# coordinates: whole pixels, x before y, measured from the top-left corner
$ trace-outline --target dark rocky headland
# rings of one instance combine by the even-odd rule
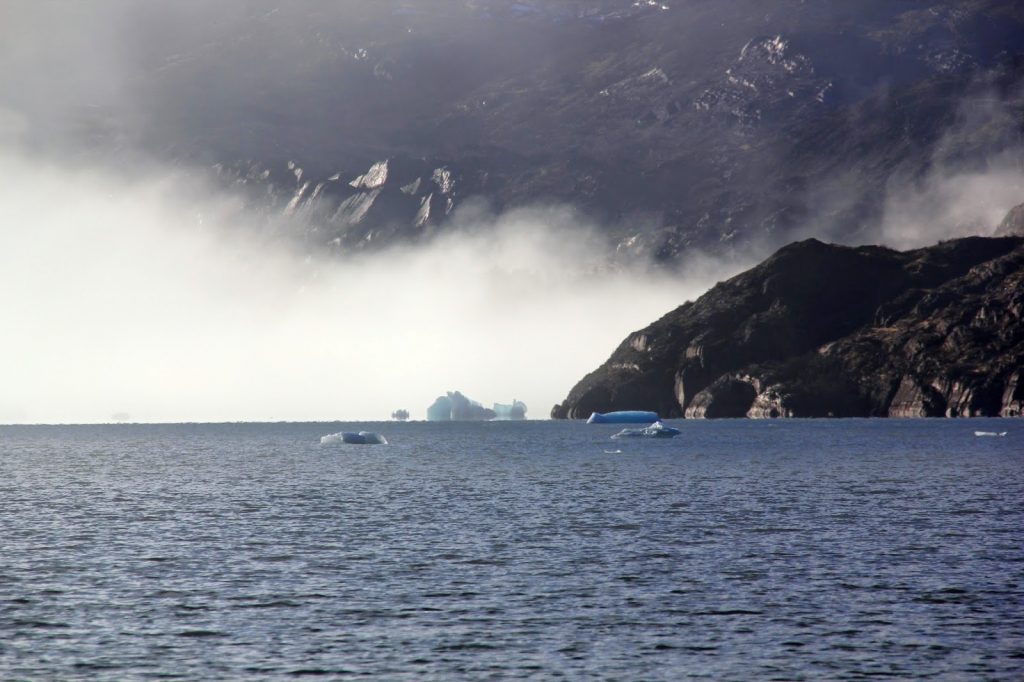
[[[629,335],[603,365],[583,378],[551,412],[553,418],[584,418],[595,412],[629,409],[655,410],[665,417],[698,418],[1020,416],[1024,405],[1024,236],[971,237],[904,252],[877,246],[846,247],[811,239],[787,245],[758,266],[717,285],[694,302],[687,302],[645,328]]]

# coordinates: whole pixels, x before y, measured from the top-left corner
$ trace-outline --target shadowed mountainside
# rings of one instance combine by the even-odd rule
[[[706,418],[734,417],[973,416],[1020,416],[1024,396],[1024,237],[972,238],[948,241],[929,248],[900,252],[876,246],[848,247],[826,244],[813,239],[788,245],[754,268],[718,285],[694,302],[688,302],[624,340],[605,364],[582,379],[552,411],[552,418],[585,418],[595,411],[645,408],[669,417]]]
[[[268,214],[302,216],[309,225],[308,241],[343,252],[420,239],[445,227],[452,212],[469,197],[482,196],[498,210],[539,202],[566,202],[604,226],[620,253],[669,261],[693,247],[720,252],[747,243],[783,243],[807,233],[851,243],[878,218],[891,188],[911,186],[936,169],[978,170],[1019,143],[1024,129],[1024,7],[1012,0],[886,0],[794,2],[790,0],[529,0],[457,0],[287,3],[254,0],[244,3],[177,2],[174,12],[131,2],[112,25],[121,73],[111,96],[77,87],[75,55],[59,59],[57,47],[38,57],[48,77],[67,87],[45,88],[38,103],[22,81],[0,82],[0,103],[29,114],[31,148],[72,144],[102,155],[132,149],[182,166],[209,168]]]

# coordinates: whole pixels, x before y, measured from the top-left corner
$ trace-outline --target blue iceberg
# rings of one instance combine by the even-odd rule
[[[326,445],[349,444],[369,445],[376,444],[388,444],[384,436],[374,432],[363,431],[359,432],[344,432],[327,435],[322,437],[320,443]]]
[[[653,422],[658,422],[660,418],[658,414],[654,412],[642,411],[618,411],[601,414],[594,411],[586,423],[591,424],[610,424],[617,423],[650,424]]]
[[[645,428],[624,429],[610,438],[615,439],[636,437],[651,438],[672,438],[681,434],[681,430],[664,425],[661,421],[657,421]]]
[[[436,399],[433,404],[428,407],[426,412],[427,420],[432,422],[441,421],[451,421],[452,406],[450,398],[446,396],[441,396]]]
[[[448,392],[446,396],[439,396],[432,405],[427,408],[427,421],[486,421],[496,418],[495,411],[484,407],[479,403],[468,398],[458,391]]]
[[[527,407],[525,403],[514,399],[512,404],[507,404],[495,403],[493,409],[495,415],[494,420],[524,420],[527,411]]]

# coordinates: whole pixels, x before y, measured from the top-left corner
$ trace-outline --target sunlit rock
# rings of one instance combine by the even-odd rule
[[[592,424],[642,423],[649,423],[656,422],[660,419],[657,413],[649,411],[614,411],[616,412],[601,413],[593,412],[586,423]]]
[[[348,184],[357,189],[364,189],[371,190],[380,188],[387,182],[389,173],[389,161],[385,160],[372,165],[368,171],[354,179]]]

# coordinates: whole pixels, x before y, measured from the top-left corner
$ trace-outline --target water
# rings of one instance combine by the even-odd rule
[[[307,675],[418,680],[520,677],[617,679],[859,679],[886,676],[947,679],[1022,679],[1024,665],[1024,421],[1015,420],[877,421],[675,422],[685,433],[674,441],[608,441],[618,427],[574,423],[214,425],[64,427],[0,427],[0,679],[286,679]],[[321,446],[320,436],[344,429],[381,431],[391,446]],[[974,430],[1010,432],[1006,438],[976,438]]]

